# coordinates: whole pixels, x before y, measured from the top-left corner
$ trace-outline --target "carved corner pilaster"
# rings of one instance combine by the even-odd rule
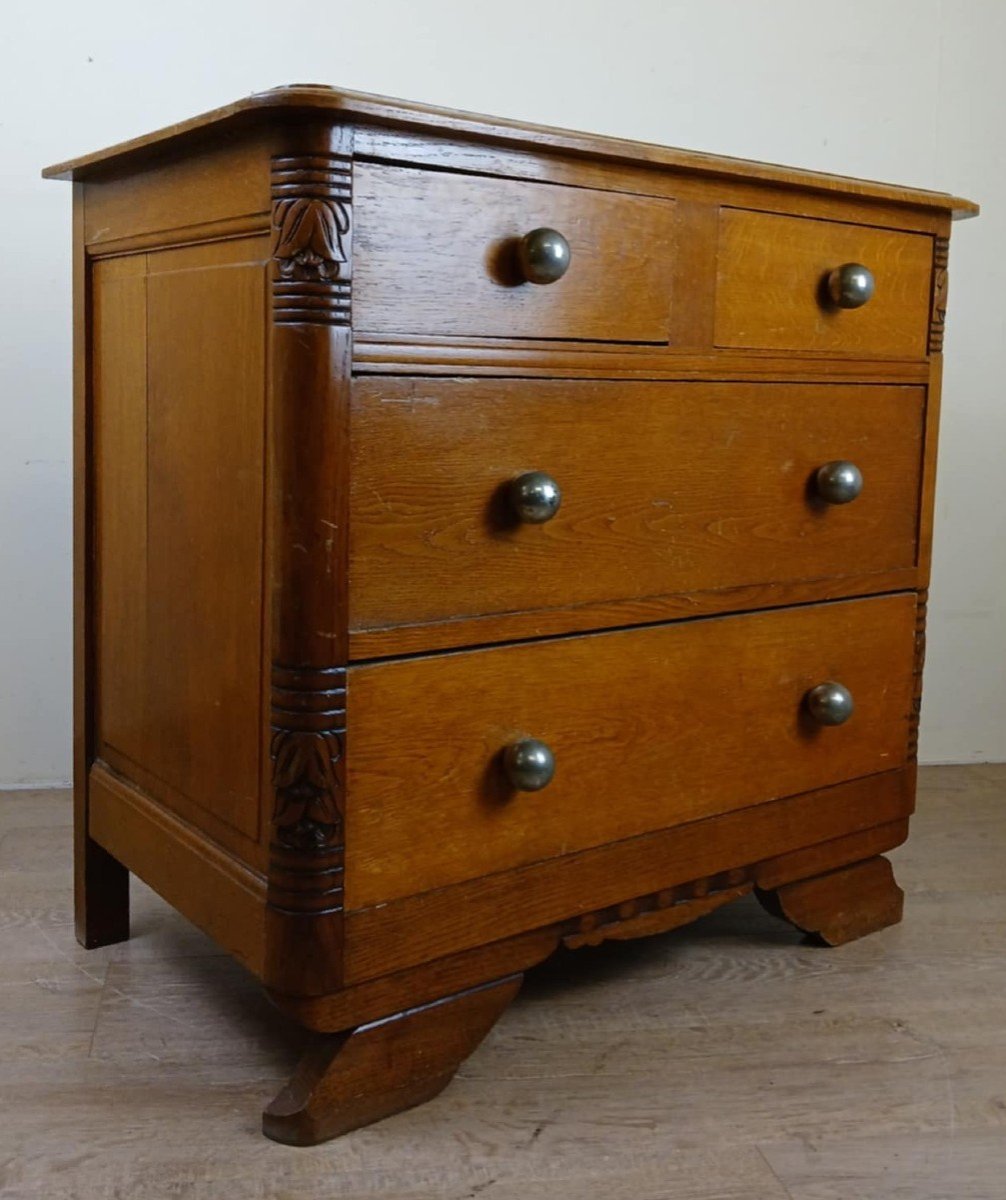
[[[917,759],[919,730],[922,698],[922,683],[925,657],[928,590],[921,590],[917,597],[917,605],[914,650],[912,707],[909,719],[908,748],[908,761],[914,763]]]
[[[934,261],[931,312],[928,343],[928,353],[933,354],[942,353],[945,327],[948,291],[948,272],[949,238],[937,235],[934,239]]]
[[[349,326],[351,317],[351,159],[338,154],[323,152],[310,154],[274,156],[271,163],[272,231],[272,299],[275,324],[328,324]]]
[[[348,432],[352,258],[352,151],[350,130],[320,123],[292,123],[286,130],[283,151],[270,159],[272,241],[269,267],[270,311],[270,488],[269,503],[271,638],[269,859],[266,913],[266,983],[279,993],[305,996],[326,994],[341,985],[343,924],[345,698],[347,650],[346,587],[348,548]]]

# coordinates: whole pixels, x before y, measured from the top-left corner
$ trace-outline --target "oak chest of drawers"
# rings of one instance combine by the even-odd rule
[[[319,1034],[317,1045],[264,1115],[267,1134],[296,1144],[318,1141],[435,1095],[503,1011],[526,970],[556,949],[667,931],[749,891],[799,927],[834,945],[900,919],[902,897],[883,854],[904,840],[913,802],[950,220],[976,208],[947,196],[526,126],[304,85],[275,91],[47,172],[75,180],[77,909],[80,940],[92,947],[128,936],[128,872],[135,872],[261,978],[277,1005]]]

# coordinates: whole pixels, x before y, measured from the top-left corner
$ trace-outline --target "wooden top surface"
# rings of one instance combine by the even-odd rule
[[[129,141],[46,168],[44,177],[75,180],[98,177],[108,171],[141,162],[175,139],[187,139],[216,127],[221,133],[272,112],[329,112],[349,121],[529,149],[586,156],[726,178],[751,179],[812,190],[853,195],[949,212],[960,218],[977,214],[977,204],[948,194],[875,182],[535,125],[317,85],[293,85],[250,95],[223,107]]]

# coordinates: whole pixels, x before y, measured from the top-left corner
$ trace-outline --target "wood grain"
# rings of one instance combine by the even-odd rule
[[[269,659],[269,785],[266,789],[269,854],[266,924],[266,982],[296,993],[321,994],[341,986],[345,785],[344,772],[348,511],[349,378],[354,244],[352,130],[306,121],[285,131],[282,152],[271,159],[272,237],[270,248],[267,534],[265,549],[269,595],[265,630]]]
[[[502,939],[561,919],[575,912],[590,912],[625,900],[799,850],[906,817],[914,808],[914,772],[897,770],[709,818],[540,863],[346,914],[346,979],[352,984],[465,950],[486,941]]]
[[[531,339],[359,334],[354,341],[354,372],[359,375],[479,376],[533,378],[659,380],[678,381],[714,378],[719,381],[897,384],[926,384],[930,375],[928,363],[921,360],[862,358],[822,351],[815,354],[788,354],[761,350],[693,349],[593,342],[535,341]],[[711,336],[704,345],[714,345]]]
[[[101,747],[114,742],[126,755],[142,759],[149,718],[146,670],[148,537],[147,518],[147,257],[139,255],[95,264],[92,277],[94,311],[93,372],[94,404],[93,426],[96,649],[97,736]]]
[[[666,343],[669,335],[671,272],[675,241],[674,204],[669,201],[475,176],[468,177],[359,163],[355,174],[354,201],[359,212],[356,230],[355,328],[368,332],[473,335]],[[571,266],[561,280],[546,286],[524,282],[515,260],[516,244],[524,234],[544,225],[563,232],[571,246]]]
[[[722,347],[832,351],[868,356],[923,357],[927,354],[932,239],[922,235],[895,233],[850,224],[815,221],[725,208],[721,215],[715,327],[716,344]],[[877,289],[872,299],[859,310],[838,310],[822,299],[823,284],[831,270],[847,262],[863,262],[874,274]]]
[[[351,486],[350,620],[353,631],[520,611],[884,572],[915,564],[924,392],[917,388],[748,384],[666,384],[601,382],[365,379],[353,383]],[[527,470],[547,471],[562,488],[562,507],[543,525],[521,524],[507,503],[506,487]],[[822,504],[811,482],[819,465],[834,459],[853,459],[866,479],[862,496],[850,505]]]
[[[262,231],[268,209],[268,174],[262,167],[263,156],[268,154],[272,136],[264,130],[231,143],[205,145],[184,156],[160,160],[141,170],[129,172],[103,182],[101,187],[90,188],[84,238],[91,254],[121,249],[125,239],[152,238],[155,245],[166,245],[194,227],[255,216]]]
[[[264,981],[283,1011],[317,1031],[351,1030],[309,1063],[273,1117],[289,1141],[309,1141],[394,1111],[440,1087],[472,1022],[437,1002],[522,971],[556,947],[648,936],[771,888],[802,924],[838,941],[893,919],[897,891],[877,857],[902,842],[913,803],[921,657],[921,590],[928,575],[949,219],[976,209],[949,196],[602,139],[306,86],[269,92],[73,165],[75,344],[75,730],[77,931],[86,945],[104,946],[127,935],[129,871],[152,885]],[[139,1042],[123,993],[134,945],[78,964],[89,1013],[104,966],[117,1017],[90,1042],[98,1058]],[[516,472],[553,471],[567,496],[556,522],[532,531],[507,521],[500,497]],[[520,282],[514,243],[534,224],[559,227],[574,248],[571,272],[549,288]],[[500,751],[521,735],[546,737],[559,754],[556,781],[535,798],[502,787]],[[827,313],[818,302],[825,269],[861,258],[878,274],[877,298],[858,313]],[[853,507],[823,510],[807,490],[817,465],[840,455],[860,462],[867,490]],[[842,729],[809,727],[805,690],[829,677],[853,687],[858,712]],[[35,929],[68,919],[49,897],[44,866],[21,900]],[[46,838],[1,824],[0,861],[42,860]],[[146,1041],[162,1072],[180,1059],[161,1020]],[[137,991],[136,1004],[161,1016],[168,969]],[[218,1064],[226,1058],[190,1019],[184,1029]],[[74,1085],[72,1099],[88,1128],[94,1091]],[[573,1048],[570,1069],[589,1080],[592,1051]],[[0,917],[4,951],[30,937]],[[191,929],[173,951],[185,963],[201,940]],[[53,1055],[38,1035],[28,1042],[43,1068]],[[133,1113],[146,1092],[116,1084]],[[807,1103],[781,1133],[805,1130]],[[216,957],[203,982],[230,969]]]
[[[264,977],[265,954],[264,908],[266,893],[265,879],[151,798],[134,784],[100,761],[92,767],[89,778],[91,801],[90,828],[97,843],[132,871],[257,976]]]
[[[914,597],[897,596],[643,629],[597,636],[350,668],[347,719],[353,735],[347,762],[351,837],[346,866],[346,907],[358,908],[783,796],[900,765],[905,761],[914,645]],[[511,793],[498,763],[505,745],[527,735],[547,741],[557,758],[556,778],[543,793]],[[857,713],[839,729],[813,729],[802,712],[802,697],[811,686],[828,678],[843,681],[856,697]]]
[[[759,898],[769,911],[789,921],[802,931],[815,934],[829,945],[837,946],[899,922],[903,915],[904,894],[895,881],[891,864],[885,857],[878,856],[859,863],[807,879],[783,885],[773,892],[759,892]]]
[[[440,1093],[514,998],[523,978],[518,974],[360,1027],[344,1035],[328,1036],[307,1052],[289,1083],[263,1112],[263,1132],[273,1140],[292,1145],[313,1145],[424,1102]]]
[[[316,118],[327,113],[334,122],[358,123],[385,133],[388,127],[448,135],[461,141],[515,147],[540,152],[588,156],[625,165],[637,164],[741,181],[753,179],[811,191],[849,194],[924,208],[941,209],[964,217],[978,212],[975,203],[942,193],[875,182],[558,129],[318,85],[293,85],[247,96],[231,104],[118,145],[48,167],[43,174],[50,178],[100,177],[121,166],[135,167],[163,150],[161,143],[173,141],[186,152],[208,132],[217,137],[229,136],[233,130],[257,124],[259,115],[285,110],[292,116],[313,112]]]

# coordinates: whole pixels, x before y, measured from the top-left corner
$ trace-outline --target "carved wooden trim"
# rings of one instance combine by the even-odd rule
[[[563,945],[572,949],[598,945],[607,940],[621,940],[663,932],[688,922],[752,890],[754,883],[754,867],[734,869],[706,878],[669,888],[585,914],[563,923],[561,930]]]
[[[933,285],[928,347],[928,353],[933,354],[942,353],[948,293],[948,273],[949,237],[935,236],[934,241],[934,258]]]
[[[342,848],[344,820],[343,809],[343,739],[345,732],[346,668],[308,668],[274,665],[272,679],[270,753],[275,804],[273,816],[273,847],[309,855]]]
[[[272,912],[289,917],[333,917],[339,920],[343,911],[344,837],[343,741],[345,730],[345,668],[307,668],[274,666],[272,679],[270,752],[274,797],[267,902]]]
[[[921,590],[918,594],[917,603],[914,650],[912,710],[909,719],[908,746],[908,760],[913,763],[917,758],[922,696],[922,683],[926,644],[926,630],[928,590]]]
[[[352,131],[344,125],[297,121],[285,126],[283,152],[270,160],[272,246],[269,273],[271,293],[269,491],[268,507],[271,647],[270,731],[271,795],[266,813],[270,830],[266,916],[265,978],[269,986],[292,995],[322,995],[341,986],[343,967],[344,773],[347,640],[348,474],[350,340]]]
[[[351,324],[351,160],[329,152],[306,155],[277,155],[271,161],[272,229],[272,291],[274,323],[283,324]]]

